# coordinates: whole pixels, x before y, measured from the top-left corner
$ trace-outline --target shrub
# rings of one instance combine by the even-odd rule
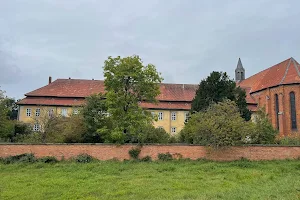
[[[141,157],[140,161],[145,162],[151,162],[152,160],[151,156],[146,156],[142,158]]]
[[[229,100],[225,100],[224,102],[214,103],[209,106],[207,110],[203,111],[197,113],[192,115],[188,122],[183,129],[180,134],[180,141],[194,144],[209,145],[214,147],[229,146],[243,144],[243,141],[246,136],[255,131],[255,125],[251,122],[246,122],[240,115],[239,110],[234,102]]]
[[[168,152],[166,153],[159,153],[158,155],[158,159],[162,161],[169,161],[173,159],[172,155]]]
[[[168,134],[165,130],[160,128],[156,128],[152,125],[146,125],[140,132],[138,135],[138,141],[136,142],[143,143],[169,143],[170,138],[170,134]]]
[[[2,159],[2,161],[4,164],[21,163],[32,163],[36,161],[36,159],[34,155],[35,154],[28,153],[24,153],[26,154],[23,154],[12,156],[7,157]]]
[[[245,142],[247,143],[260,144],[274,144],[275,142],[276,134],[277,136],[278,132],[272,125],[266,113],[261,109],[257,112],[254,122],[255,127],[254,131],[250,135],[249,142]]]
[[[45,156],[47,157],[43,157],[37,160],[40,162],[45,163],[55,163],[59,162],[55,157],[51,156]]]
[[[130,152],[128,152],[131,158],[134,159],[138,159],[139,155],[141,151],[141,149],[139,148],[134,148],[130,150],[128,151]]]
[[[291,136],[287,137],[281,138],[276,141],[277,144],[282,145],[300,145],[300,136],[296,137],[298,136],[294,137],[296,136],[292,137]]]
[[[94,160],[93,157],[87,154],[81,154],[75,157],[75,161],[79,163],[89,163],[93,161]]]

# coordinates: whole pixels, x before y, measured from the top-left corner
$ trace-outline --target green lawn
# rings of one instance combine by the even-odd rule
[[[178,161],[145,163],[131,162],[118,162],[114,161],[100,162],[96,162],[85,164],[80,163],[64,162],[53,164],[36,163],[32,164],[10,164],[8,165],[0,164],[0,199],[112,199],[228,199],[300,199],[300,160],[293,161],[275,161],[253,162],[244,161],[228,162],[192,161]]]

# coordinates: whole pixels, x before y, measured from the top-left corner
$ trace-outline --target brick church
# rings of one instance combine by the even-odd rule
[[[291,58],[264,70],[246,79],[245,78],[245,70],[240,59],[238,61],[237,67],[235,71],[236,84],[247,91],[247,101],[249,109],[254,112],[263,107],[268,115],[269,115],[273,125],[275,127],[279,130],[281,136],[300,134],[300,65],[295,59]]]

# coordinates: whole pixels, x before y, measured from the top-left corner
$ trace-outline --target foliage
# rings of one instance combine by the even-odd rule
[[[152,160],[151,156],[146,156],[142,158],[141,157],[140,161],[145,162],[151,162]]]
[[[225,100],[224,102],[215,103],[211,105],[205,110],[192,115],[190,119],[183,129],[180,134],[181,140],[188,143],[206,145],[210,145],[214,147],[227,146],[237,145],[242,144],[246,136],[253,132],[255,127],[252,122],[247,122],[241,117],[235,102],[229,100]]]
[[[106,60],[104,66],[105,86],[107,91],[106,96],[106,103],[108,108],[108,112],[111,116],[114,126],[111,135],[111,139],[120,143],[126,142],[126,140],[139,131],[143,127],[153,120],[149,112],[143,110],[139,105],[139,101],[156,102],[155,98],[159,93],[159,84],[162,80],[161,76],[156,70],[155,66],[151,64],[144,66],[140,58],[134,55],[134,56],[124,58],[118,57],[114,58],[110,57]]]
[[[67,117],[56,116],[49,119],[47,126],[45,129],[46,134],[45,135],[45,142],[52,143],[77,143],[82,141],[83,139],[83,135],[86,131],[86,129],[85,124],[84,124],[82,115],[78,114],[79,115],[73,115],[69,117],[65,118]]]
[[[75,161],[79,163],[89,163],[93,161],[94,160],[93,157],[87,154],[81,154],[75,157]]]
[[[169,134],[163,129],[159,128],[155,128],[152,124],[147,124],[149,125],[145,125],[139,133],[137,137],[137,141],[133,141],[133,142],[146,143],[168,143],[170,140],[170,134]]]
[[[27,135],[25,134],[20,134],[15,136],[14,138],[14,142],[19,143],[30,143],[35,144],[42,143],[43,138],[42,137],[41,133],[37,132],[33,132]]]
[[[294,136],[289,136],[277,139],[276,142],[277,144],[285,146],[283,145],[295,145],[300,146],[300,136],[298,135]]]
[[[221,72],[216,72],[214,71],[205,79],[200,82],[196,95],[192,102],[192,106],[191,110],[193,113],[203,111],[209,107],[211,103],[216,103],[221,102],[227,99],[235,101],[239,109],[240,115],[248,122],[251,118],[251,112],[247,108],[246,98],[246,94],[244,90],[238,87],[236,87],[236,83],[232,80],[230,80],[228,74]]]
[[[164,161],[168,161],[173,160],[173,156],[168,152],[166,153],[159,153],[158,156],[158,160]]]
[[[83,137],[83,141],[86,142],[91,142],[95,143],[104,142],[111,142],[110,133],[110,132],[112,128],[112,123],[111,119],[108,114],[106,102],[105,97],[104,95],[100,93],[101,94],[97,94],[91,95],[92,96],[86,98],[86,103],[83,108],[82,111],[83,119],[85,124],[87,128],[87,130]]]
[[[2,159],[2,161],[4,164],[21,163],[32,163],[36,161],[36,159],[34,155],[35,154],[28,153],[24,153],[26,154],[23,154],[12,156],[7,157]]]
[[[43,157],[39,159],[38,158],[38,162],[47,163],[55,163],[60,162],[55,158],[57,157],[49,156],[45,156],[47,157]]]
[[[274,144],[276,136],[278,133],[278,132],[272,125],[268,116],[264,111],[265,110],[261,109],[256,113],[254,125],[255,123],[255,129],[250,136],[250,140],[249,143],[258,144]]]
[[[14,134],[14,125],[12,121],[10,121],[10,108],[8,107],[9,101],[10,99],[5,96],[5,91],[4,91],[0,89],[0,141],[11,141],[12,138]]]
[[[141,151],[141,149],[139,148],[132,148],[134,149],[130,149],[128,153],[129,153],[130,157],[133,159],[138,159],[139,155]]]

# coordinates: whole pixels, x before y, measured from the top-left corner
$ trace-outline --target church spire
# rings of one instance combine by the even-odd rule
[[[245,79],[245,69],[244,69],[240,58],[239,58],[237,66],[235,70],[235,80],[237,81],[241,81]]]

